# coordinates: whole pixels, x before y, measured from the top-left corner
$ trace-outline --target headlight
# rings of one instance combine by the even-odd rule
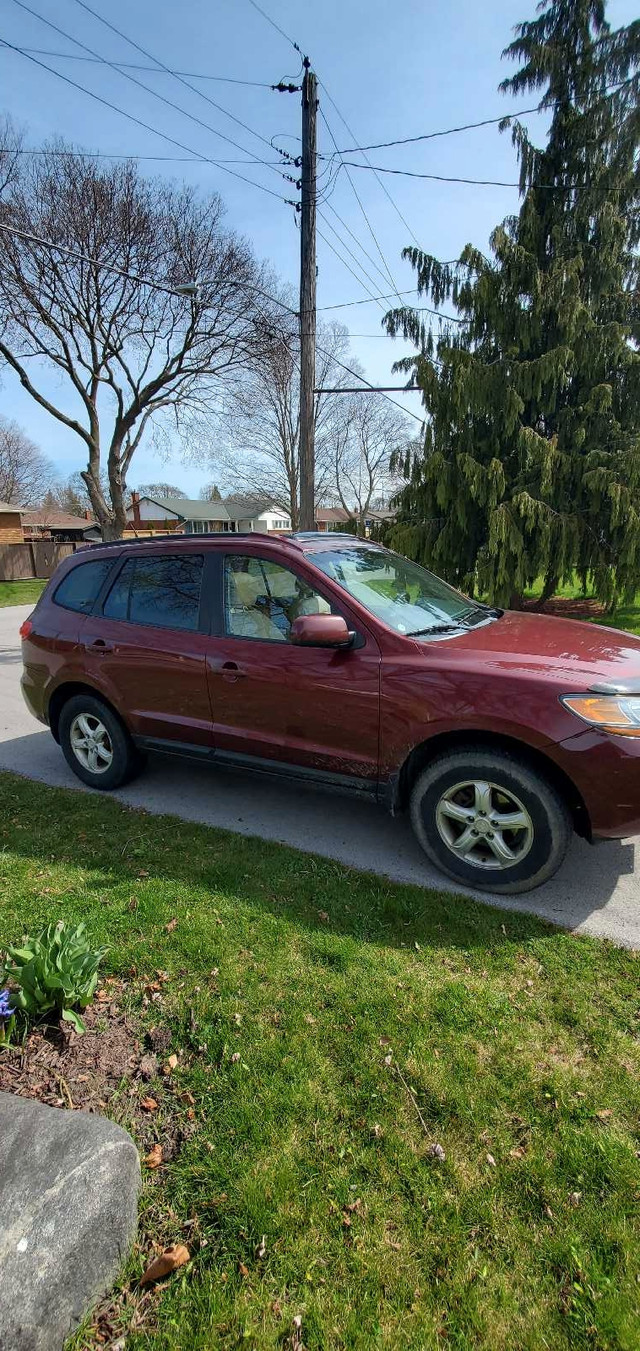
[[[619,735],[640,736],[640,696],[604,695],[565,696],[561,698],[562,704],[584,722],[601,730]]]

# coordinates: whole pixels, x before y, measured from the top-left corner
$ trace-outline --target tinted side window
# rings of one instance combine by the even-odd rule
[[[202,555],[186,554],[184,555],[129,559],[116,580],[108,596],[103,609],[105,616],[135,623],[175,629],[197,630],[199,621],[200,595],[204,560]]]
[[[103,583],[115,560],[111,557],[79,564],[70,571],[57,588],[53,598],[55,603],[71,610],[87,614],[91,610]]]

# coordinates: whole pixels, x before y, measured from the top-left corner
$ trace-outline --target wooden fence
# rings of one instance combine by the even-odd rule
[[[0,545],[0,581],[12,581],[37,578],[47,578],[51,576],[60,562],[76,551],[76,547],[84,547],[73,543],[62,543],[52,540],[35,540],[22,543]]]

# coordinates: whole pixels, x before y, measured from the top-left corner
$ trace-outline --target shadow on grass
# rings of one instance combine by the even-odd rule
[[[309,932],[338,935],[393,948],[420,946],[466,949],[521,944],[559,931],[528,913],[508,912],[448,891],[397,883],[288,846],[130,808],[104,796],[50,787],[9,775],[0,775],[0,841],[5,850],[47,868],[60,864],[83,869],[79,893],[102,908],[111,892],[113,921],[120,931],[146,920],[150,929],[171,918],[170,907],[213,905],[263,912]],[[126,912],[132,891],[144,895],[137,918]]]

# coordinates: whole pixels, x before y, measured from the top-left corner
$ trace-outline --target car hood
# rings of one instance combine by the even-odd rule
[[[529,613],[507,611],[500,619],[474,628],[440,645],[463,660],[474,654],[475,659],[501,670],[519,668],[523,674],[553,676],[566,681],[570,676],[572,685],[588,688],[595,684],[620,685],[635,683],[640,694],[640,639],[622,631],[593,624]]]

